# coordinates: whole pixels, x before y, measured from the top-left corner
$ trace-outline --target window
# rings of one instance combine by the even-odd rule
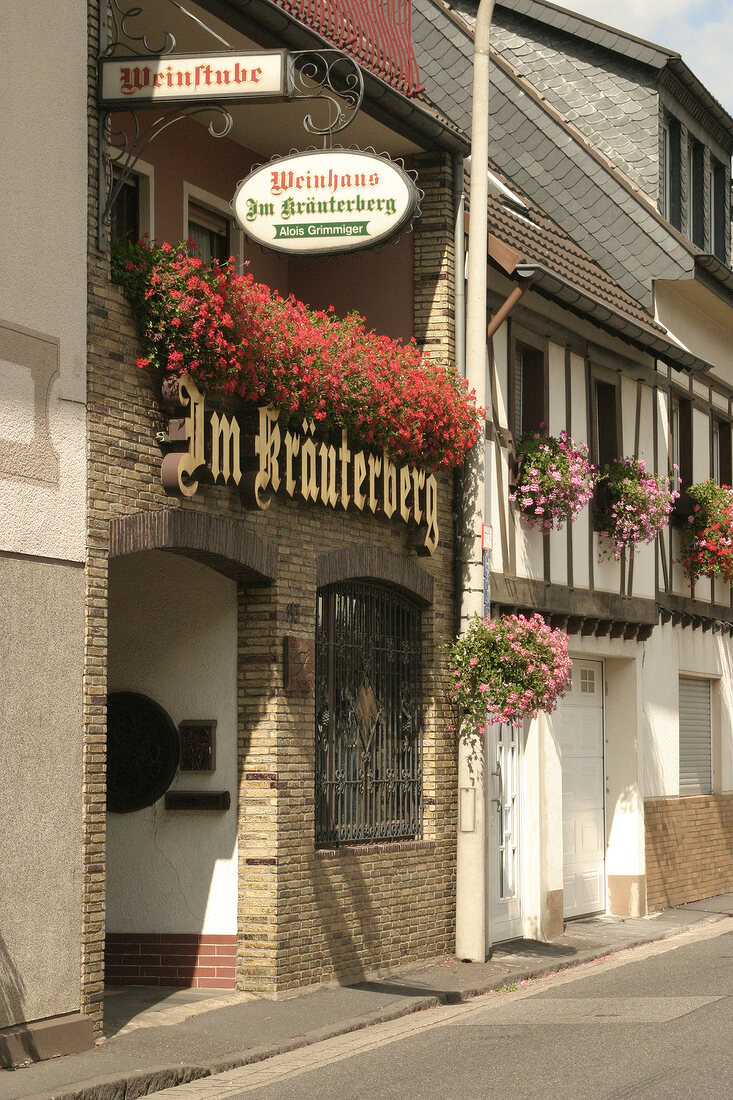
[[[671,140],[669,120],[665,120],[662,125],[661,162],[660,211],[664,217],[669,220],[671,208],[671,149],[670,144]]]
[[[421,611],[411,599],[382,585],[366,581],[349,581],[327,586],[318,591],[316,623],[315,830],[316,844],[334,844],[384,840],[419,836],[422,830],[422,742]]]
[[[712,792],[712,738],[711,715],[711,681],[680,676],[679,682],[679,795],[691,795],[708,794]]]
[[[733,479],[731,437],[731,423],[718,417],[712,419],[712,473],[713,479],[717,484],[730,486]]]
[[[704,148],[699,142],[688,142],[688,212],[687,225],[688,235],[691,241],[701,248],[705,248],[704,201]]]
[[[547,421],[546,408],[545,359],[544,350],[519,340],[514,343],[514,357],[511,384],[512,431],[516,441],[525,433],[539,431],[541,425]]]
[[[726,172],[723,164],[713,159],[711,162],[709,206],[710,210],[710,247],[715,256],[725,262],[726,258]]]
[[[593,461],[599,467],[611,462],[620,457],[619,434],[619,421],[617,403],[617,388],[614,384],[595,378],[593,382]]]
[[[678,121],[671,116],[667,116],[662,123],[662,131],[660,175],[660,211],[667,220],[677,228],[681,229],[681,193],[680,180],[681,176],[680,137],[680,126]]]
[[[112,242],[138,242],[141,237],[140,212],[140,181],[138,176],[132,175],[125,180],[112,207],[110,227],[110,238]]]
[[[673,486],[678,492],[682,486],[686,490],[692,483],[692,405],[690,400],[673,393],[671,397],[670,408],[670,453],[673,466],[677,468],[672,471]]]
[[[188,236],[195,242],[198,256],[205,262],[214,259],[226,263],[231,253],[229,227],[229,221],[224,215],[189,201],[188,208]]]

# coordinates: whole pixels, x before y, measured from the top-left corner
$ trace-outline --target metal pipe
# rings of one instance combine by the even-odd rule
[[[489,342],[493,336],[517,303],[530,288],[533,280],[530,278],[514,288],[506,300],[492,318],[487,327],[487,332],[486,337]]]
[[[474,389],[480,405],[486,406],[487,352],[486,328],[488,224],[489,39],[495,0],[480,0],[474,32],[474,59],[471,137],[471,209],[468,243],[466,343],[466,375],[469,387]],[[486,772],[484,739],[471,735],[472,745],[463,735],[459,740],[458,778],[459,786],[456,901],[456,954],[459,959],[485,962],[487,945],[486,806],[484,779]],[[483,432],[465,462],[460,538],[462,584],[461,629],[466,629],[474,614],[484,615],[484,573],[491,568],[482,551],[482,529],[489,515],[486,487],[486,446]],[[472,769],[472,750],[484,755]]]
[[[453,171],[454,203],[454,274],[455,324],[455,357],[456,365],[461,376],[465,377],[466,366],[465,361],[466,348],[465,341],[466,278],[465,263],[466,252],[465,245],[465,199],[464,176],[464,159],[462,155],[457,154],[452,157]]]

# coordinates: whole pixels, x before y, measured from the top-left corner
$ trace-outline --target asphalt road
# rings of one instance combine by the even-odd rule
[[[172,1100],[218,1100],[245,1097],[249,1100],[356,1100],[457,1098],[461,1100],[532,1098],[596,1098],[608,1100],[631,1098],[719,1098],[733,1095],[733,933],[727,920],[724,927],[705,928],[671,941],[640,948],[579,969],[529,983],[525,988],[490,994],[463,1005],[440,1008],[337,1038],[260,1063],[158,1094]]]

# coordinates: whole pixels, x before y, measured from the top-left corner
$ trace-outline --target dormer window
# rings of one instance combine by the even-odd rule
[[[711,162],[709,182],[710,236],[710,249],[716,257],[726,263],[726,174],[724,165],[713,158]]]
[[[678,229],[681,229],[681,187],[680,124],[673,116],[667,116],[662,123],[662,132],[660,178],[660,211],[665,218]]]
[[[691,241],[703,250],[705,246],[704,200],[704,147],[698,142],[690,141],[688,145],[688,235]]]

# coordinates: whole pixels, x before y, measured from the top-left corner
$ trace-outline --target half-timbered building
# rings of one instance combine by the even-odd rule
[[[516,751],[526,804],[517,817],[516,929],[558,929],[563,917],[588,912],[640,913],[728,889],[733,879],[730,849],[733,773],[729,674],[731,595],[727,584],[703,578],[693,587],[680,566],[680,525],[687,522],[685,488],[709,480],[730,483],[733,298],[730,294],[730,215],[728,199],[733,122],[676,53],[537,0],[506,0],[496,5],[491,40],[490,155],[515,193],[498,192],[489,209],[489,230],[518,255],[506,255],[497,244],[489,268],[489,352],[487,469],[492,470],[486,510],[493,529],[490,596],[492,610],[535,609],[566,628],[575,660],[572,690],[557,712],[490,752],[486,798],[488,828],[505,861],[511,809],[494,801],[511,787],[496,760]],[[513,474],[513,451],[522,432],[543,422],[587,443],[595,463],[634,455],[682,484],[673,524],[619,563],[600,561],[592,507],[567,531],[533,532],[508,500]],[[443,4],[415,0],[415,43],[421,69],[442,110],[468,129],[474,3]],[[496,332],[491,318],[522,285],[530,287]],[[507,934],[489,912],[488,940]],[[489,907],[503,895],[495,877],[489,884]],[[438,66],[452,78],[430,84]]]

